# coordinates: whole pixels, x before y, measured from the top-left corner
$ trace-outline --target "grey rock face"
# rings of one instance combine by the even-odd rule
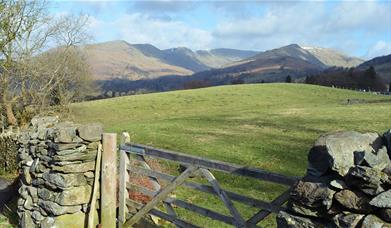
[[[391,208],[391,190],[389,190],[384,192],[383,192],[378,195],[371,200],[370,203],[373,206],[380,208]]]
[[[103,132],[103,128],[101,124],[90,124],[86,125],[83,125],[78,127],[78,136],[87,141],[97,141],[101,140],[101,136]]]
[[[82,173],[92,171],[96,170],[95,169],[95,161],[90,161],[92,162],[87,162],[83,163],[66,165],[62,166],[54,166],[53,165],[52,170],[64,173]]]
[[[83,174],[80,173],[76,174],[70,174],[54,173],[50,173],[48,172],[43,174],[43,176],[44,180],[45,180],[52,185],[54,185],[59,188],[64,189],[76,186],[79,186],[87,184],[86,180]]]
[[[81,205],[71,206],[62,206],[58,204],[51,201],[41,201],[38,203],[40,207],[41,207],[46,211],[48,215],[52,215],[56,216],[71,213],[75,213],[81,210]]]
[[[315,143],[308,156],[309,163],[308,172],[310,175],[320,176],[326,173],[329,168],[344,177],[348,172],[350,168],[354,167],[354,152],[359,152],[370,153],[377,152],[382,146],[382,138],[376,133],[367,133],[363,134],[351,131],[353,132],[343,132],[321,136]]]
[[[63,127],[58,129],[56,133],[56,135],[55,142],[66,143],[81,143],[83,140],[78,137],[76,133],[76,129],[78,129],[74,126],[66,126],[68,127]]]
[[[348,213],[341,213],[333,217],[333,222],[336,227],[347,228],[353,228],[357,227],[361,220],[363,219],[364,215],[360,214]]]
[[[374,215],[366,215],[362,223],[361,228],[390,228],[391,226],[391,224],[385,222],[376,216]]]
[[[303,205],[314,208],[323,208],[326,210],[330,209],[332,202],[333,196],[335,192],[327,187],[327,185],[323,183],[319,183],[307,182],[299,181],[293,188],[291,193],[291,197],[294,201],[299,202]]]
[[[293,215],[283,211],[280,211],[278,215],[277,216],[277,226],[283,228],[322,228],[326,227],[325,225],[310,219],[298,216]]]
[[[85,186],[81,186],[68,189],[61,192],[55,202],[63,206],[69,206],[83,204],[89,203],[91,195],[92,190],[91,186],[87,185],[83,185]]]
[[[355,164],[358,165],[367,165],[367,166],[381,170],[387,167],[391,162],[387,152],[387,148],[384,146],[382,147],[376,151],[369,152],[365,151],[355,152]]]
[[[351,169],[346,177],[346,179],[349,183],[351,185],[356,187],[360,189],[367,194],[372,195],[376,195],[383,191],[384,191],[383,185],[389,183],[390,181],[388,177],[388,175],[377,169],[372,168],[363,166],[355,166],[355,167]]]
[[[20,226],[23,228],[29,228],[36,227],[33,221],[32,217],[31,212],[27,211],[25,211],[22,215],[20,223]]]
[[[370,199],[367,196],[362,193],[358,192],[354,192],[350,190],[345,189],[335,194],[335,198],[337,202],[338,202],[346,208],[354,212],[361,213],[369,213],[373,210],[372,209],[369,203]]]

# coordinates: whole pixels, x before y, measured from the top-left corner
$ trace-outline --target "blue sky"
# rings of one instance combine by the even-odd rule
[[[391,0],[377,1],[233,1],[165,1],[50,1],[50,12],[54,15],[83,13],[89,15],[89,31],[93,37],[95,42],[101,42],[113,40],[124,40],[130,43],[150,43],[162,49],[180,46],[185,46],[195,50],[217,48],[222,47],[263,51],[294,43],[304,46],[314,46],[332,48],[366,59],[381,55],[391,54]]]

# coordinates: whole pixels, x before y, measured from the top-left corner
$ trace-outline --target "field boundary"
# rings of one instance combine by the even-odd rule
[[[298,178],[283,175],[263,170],[199,157],[177,152],[155,148],[148,146],[139,144],[131,143],[129,139],[129,134],[123,132],[119,148],[120,158],[119,181],[119,213],[118,217],[119,227],[129,227],[134,225],[147,215],[151,215],[170,222],[176,225],[176,227],[200,227],[182,219],[175,212],[174,207],[179,207],[209,218],[237,227],[258,227],[257,224],[264,219],[271,213],[277,213],[284,208],[281,206],[288,200],[291,186],[297,182]],[[230,175],[237,175],[275,183],[288,186],[288,190],[283,193],[270,202],[260,200],[223,189],[211,171],[217,171],[226,173]],[[229,216],[217,212],[171,196],[169,195],[179,186],[199,191],[205,194],[211,194],[219,197],[229,212]],[[183,169],[177,177],[160,171],[153,170],[147,162],[146,157],[151,157],[158,160],[164,160],[178,164]],[[233,201],[239,202],[260,210],[254,214],[248,220],[244,219],[233,203]],[[143,176],[149,180],[152,185],[147,187],[129,181],[133,175]],[[140,202],[129,197],[129,191],[135,191],[151,198],[146,202]],[[209,185],[201,184],[191,181],[186,181],[193,175],[206,179]],[[167,212],[164,212],[155,207],[161,202]],[[162,187],[159,181],[163,180],[169,184]]]

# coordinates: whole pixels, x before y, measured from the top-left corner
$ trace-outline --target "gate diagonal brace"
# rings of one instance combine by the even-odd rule
[[[178,176],[168,185],[164,188],[149,202],[145,205],[133,216],[122,226],[125,227],[129,227],[133,225],[138,222],[141,218],[157,205],[159,202],[163,200],[180,185],[192,174],[199,168],[195,166],[189,166],[185,171]]]

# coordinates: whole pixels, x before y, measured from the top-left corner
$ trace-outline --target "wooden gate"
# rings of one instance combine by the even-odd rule
[[[148,146],[130,143],[128,138],[120,143],[119,204],[119,210],[118,221],[120,227],[130,227],[140,221],[140,219],[147,215],[155,216],[172,223],[177,227],[200,227],[178,217],[173,207],[179,207],[209,218],[237,227],[260,227],[256,225],[271,213],[278,213],[289,197],[289,189],[280,195],[271,202],[266,202],[223,189],[211,171],[218,171],[234,175],[238,175],[276,183],[291,187],[299,178],[294,177],[290,177],[274,173],[259,169],[251,168],[219,161],[207,159],[176,152],[154,148]],[[222,214],[170,196],[170,195],[178,186],[182,186],[208,194],[214,195],[220,198],[229,212],[230,216]],[[183,171],[177,176],[175,176],[158,171],[152,169],[146,161],[146,157],[166,160],[182,165]],[[260,210],[246,221],[234,205],[232,201],[236,201],[258,209]],[[141,175],[147,178],[152,184],[152,190],[137,184],[129,182],[129,174],[136,175]],[[146,202],[142,203],[129,198],[128,190],[139,192],[152,198]],[[186,181],[191,175],[197,175],[205,178],[210,185],[201,184],[191,181]],[[155,207],[161,202],[167,212],[164,212]],[[159,181],[162,180],[169,183],[162,188]],[[138,165],[130,165],[132,161],[137,161]]]

